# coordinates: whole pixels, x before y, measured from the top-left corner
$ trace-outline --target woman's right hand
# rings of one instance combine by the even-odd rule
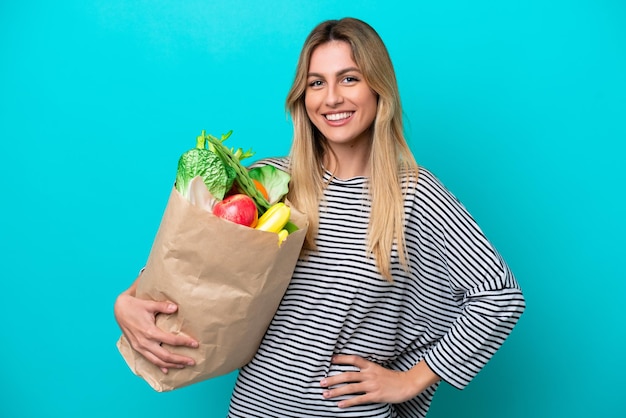
[[[114,306],[115,317],[122,331],[132,347],[149,361],[159,367],[166,374],[170,368],[183,368],[187,366],[192,366],[196,363],[192,358],[175,354],[164,348],[161,344],[172,346],[184,346],[198,348],[198,342],[189,337],[165,332],[156,326],[156,314],[171,314],[177,311],[177,306],[170,302],[160,302],[141,299],[131,295],[128,291],[119,295]]]

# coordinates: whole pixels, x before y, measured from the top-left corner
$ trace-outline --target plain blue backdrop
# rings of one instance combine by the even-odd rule
[[[255,158],[288,153],[292,130],[283,106],[300,48],[309,29],[323,19],[353,16],[371,22],[387,43],[397,71],[406,117],[407,132],[418,161],[439,176],[473,214],[515,272],[527,296],[528,309],[503,347],[464,392],[444,384],[436,396],[429,417],[626,417],[624,386],[626,333],[624,255],[626,104],[626,4],[623,0],[427,1],[180,1],[27,1],[5,0],[0,3],[0,176],[4,184],[0,222],[0,271],[2,286],[0,412],[1,418],[182,416],[189,417],[224,417],[235,373],[169,393],[157,393],[128,369],[114,345],[120,333],[111,311],[116,296],[132,282],[148,253],[174,179],[178,156],[191,147],[202,129],[217,135],[233,129],[232,144],[257,151]],[[244,253],[233,262],[247,262]]]

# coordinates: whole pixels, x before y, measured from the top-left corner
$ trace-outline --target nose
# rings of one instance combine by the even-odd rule
[[[339,87],[335,85],[329,84],[327,89],[326,100],[326,105],[333,107],[339,104],[343,103],[343,97],[341,91]]]

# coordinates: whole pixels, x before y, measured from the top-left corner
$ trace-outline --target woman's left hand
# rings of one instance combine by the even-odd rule
[[[429,386],[441,379],[422,361],[408,371],[398,371],[387,369],[375,363],[356,355],[335,355],[332,360],[333,364],[351,365],[359,369],[359,371],[343,373],[323,379],[320,383],[322,387],[330,389],[323,391],[324,398],[328,399],[345,395],[356,395],[349,399],[340,401],[337,405],[341,408],[370,403],[400,403],[408,400],[418,395]],[[339,387],[331,388],[337,385],[343,385]]]

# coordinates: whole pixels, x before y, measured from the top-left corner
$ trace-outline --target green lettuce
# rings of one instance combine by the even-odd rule
[[[197,176],[200,176],[209,191],[216,199],[221,200],[231,188],[236,177],[236,173],[234,169],[223,161],[219,155],[209,149],[206,148],[207,144],[206,138],[203,131],[203,134],[197,138],[196,147],[182,154],[179,160],[178,164],[175,187],[184,197],[189,198],[189,189],[192,179]]]

